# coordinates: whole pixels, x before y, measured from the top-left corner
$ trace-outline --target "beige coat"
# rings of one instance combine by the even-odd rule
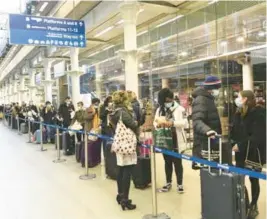
[[[93,127],[93,120],[94,116],[96,113],[96,111],[93,106],[91,106],[85,110],[84,117],[84,127],[85,131],[90,132]]]

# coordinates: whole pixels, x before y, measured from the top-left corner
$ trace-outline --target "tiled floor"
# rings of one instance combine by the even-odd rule
[[[0,219],[106,219],[140,219],[146,214],[151,213],[151,190],[149,189],[142,191],[131,188],[131,197],[138,207],[135,211],[129,211],[123,212],[115,202],[116,188],[116,184],[114,181],[105,179],[103,165],[89,171],[97,174],[97,178],[90,181],[83,181],[78,178],[85,171],[76,162],[73,157],[68,157],[67,162],[56,164],[52,162],[56,155],[55,147],[49,146],[47,152],[40,152],[37,145],[27,144],[27,135],[19,136],[16,132],[12,131],[0,124],[0,145],[1,149],[0,156]],[[191,170],[189,163],[184,162],[184,181],[186,192],[182,195],[177,194],[174,188],[171,192],[158,194],[158,198],[159,212],[165,212],[173,219],[200,219],[200,200],[199,173]],[[259,203],[260,214],[258,219],[262,219],[266,218],[266,184],[262,181],[262,191]],[[157,154],[157,177],[159,186],[164,183],[163,162],[161,155]]]

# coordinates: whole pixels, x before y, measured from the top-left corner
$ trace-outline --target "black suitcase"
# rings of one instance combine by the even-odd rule
[[[225,172],[221,170],[214,169],[208,168],[202,168],[200,172],[201,186],[201,199],[202,219],[246,219],[248,199],[247,193],[244,180],[244,176],[232,173]],[[220,164],[222,160],[222,142],[220,138],[219,142],[220,146],[219,150],[220,154]],[[210,140],[208,143],[208,150],[210,154]]]
[[[142,157],[138,157],[137,165],[133,168],[133,172],[132,177],[135,187],[135,188],[140,189],[144,189],[148,187],[151,182],[151,169],[150,158],[148,157],[144,157],[140,156]]]
[[[77,142],[75,148],[75,152],[76,160],[78,163],[81,162],[81,156],[82,148],[82,144],[84,144],[84,142]]]
[[[16,118],[14,117],[12,117],[12,129],[17,130],[18,128],[18,122]]]
[[[62,135],[60,132],[59,136],[59,140],[60,150],[64,149],[63,148],[63,142]],[[54,137],[55,148],[57,151],[57,134],[55,134]]]
[[[117,163],[116,154],[111,152],[111,148],[112,142],[107,142],[105,150],[105,170],[106,176],[109,180],[110,179],[116,180],[117,178],[118,172]]]
[[[62,134],[62,138],[63,152],[64,150],[63,154],[67,156],[74,155],[75,153],[75,136],[69,136],[71,135],[67,132],[63,132]]]

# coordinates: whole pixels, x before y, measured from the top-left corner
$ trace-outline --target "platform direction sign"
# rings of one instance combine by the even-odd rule
[[[50,17],[31,16],[27,15],[15,14],[10,14],[9,17],[9,43],[19,45],[47,46],[66,47],[86,47],[85,26],[84,21],[80,20],[63,19]]]

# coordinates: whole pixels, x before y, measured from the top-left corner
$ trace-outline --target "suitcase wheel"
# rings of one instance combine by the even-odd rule
[[[135,188],[138,189],[143,190],[149,187],[149,185],[135,185]]]

